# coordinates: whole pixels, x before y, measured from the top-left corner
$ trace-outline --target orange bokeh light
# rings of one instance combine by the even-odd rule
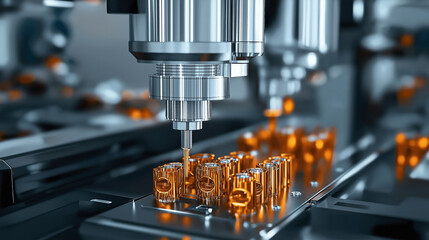
[[[292,113],[294,110],[295,104],[292,98],[288,97],[286,97],[283,101],[283,107],[284,113],[288,115]]]
[[[400,44],[405,47],[411,47],[409,46],[413,45],[414,41],[414,37],[410,34],[405,34],[401,36],[400,40]]]

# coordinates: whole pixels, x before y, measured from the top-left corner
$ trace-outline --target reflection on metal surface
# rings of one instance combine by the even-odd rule
[[[230,155],[231,157],[235,157],[239,159],[240,161],[240,168],[243,172],[244,171],[247,169],[255,167],[257,164],[257,159],[250,153],[252,152],[237,151],[235,152],[231,152]]]
[[[267,182],[268,190],[267,192],[269,197],[275,197],[279,194],[280,170],[279,165],[275,164],[270,161],[262,163],[259,166],[265,169],[267,173],[267,177],[268,181]]]
[[[257,206],[267,203],[268,199],[268,189],[270,188],[269,183],[269,181],[267,173],[267,169],[261,168],[250,168],[245,171],[249,174],[254,178],[256,182],[255,197],[255,201]]]
[[[181,163],[175,163],[171,164],[167,164],[153,169],[153,186],[154,194],[157,200],[158,201],[164,203],[169,203],[174,202],[178,200],[180,196],[183,183],[183,166],[178,165]]]
[[[222,190],[224,197],[228,197],[230,192],[230,183],[231,177],[235,174],[239,173],[239,159],[237,158],[231,157],[224,158],[226,157],[222,157],[218,159],[218,163],[221,165],[222,169]]]
[[[251,151],[255,151],[259,149],[259,144],[258,137],[254,134],[250,132],[246,132],[246,133],[239,137],[237,141],[238,149],[241,151],[249,152]]]
[[[220,198],[222,194],[222,169],[220,164],[216,163],[204,163],[197,166],[196,175],[197,194],[200,200],[205,204],[212,204],[217,202]]]
[[[229,204],[230,210],[233,214],[238,215],[242,215],[242,214],[246,215],[250,214],[254,212],[256,208],[256,182],[254,178],[250,174],[244,173],[239,173],[231,177],[231,190],[229,194]]]

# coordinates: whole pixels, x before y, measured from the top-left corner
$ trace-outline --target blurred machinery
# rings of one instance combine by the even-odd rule
[[[429,139],[427,82],[429,2],[422,0],[86,0],[0,0],[0,239],[333,239],[429,239],[429,177]]]
[[[327,67],[335,61],[327,60],[326,55],[338,49],[339,19],[340,10],[339,7],[340,1],[335,0],[321,1],[289,1],[280,1],[270,9],[271,12],[269,24],[266,31],[266,39],[265,54],[263,58],[256,62],[256,66],[251,80],[259,84],[256,88],[255,94],[258,94],[262,103],[266,110],[266,115],[270,115],[281,116],[284,110],[283,106],[283,102],[285,98],[293,96],[301,90],[302,83],[305,79],[316,84],[323,84],[327,77],[325,72]],[[285,109],[286,114],[290,113]]]

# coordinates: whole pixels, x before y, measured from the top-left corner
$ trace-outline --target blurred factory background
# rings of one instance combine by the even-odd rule
[[[427,154],[429,147],[429,0],[206,0],[201,2],[187,0],[0,0],[0,239],[284,239],[429,239],[429,158]],[[210,153],[218,157],[242,150],[260,163],[282,153],[294,155],[292,183],[274,205],[239,219],[227,214],[231,209],[209,206],[203,212],[201,202],[180,199],[174,205],[162,206],[152,194],[156,189],[152,175],[154,168],[170,162],[183,162],[187,173],[189,150],[191,154]]]

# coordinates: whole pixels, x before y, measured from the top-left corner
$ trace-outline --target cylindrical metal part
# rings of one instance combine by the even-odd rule
[[[229,98],[229,78],[222,76],[220,70],[220,64],[184,64],[178,63],[176,64],[157,64],[157,72],[149,77],[149,85],[150,97],[155,99],[162,100],[189,101],[218,100]]]
[[[280,193],[283,188],[284,188],[284,183],[287,182],[286,175],[286,173],[284,169],[284,166],[281,161],[278,160],[280,159],[270,160],[266,160],[278,166],[279,171],[278,172],[278,184],[277,188]]]
[[[219,159],[217,162],[221,165],[222,169],[222,182],[223,190],[222,188],[223,196],[228,197],[230,192],[230,188],[229,190],[230,184],[230,177],[238,172],[238,162],[230,159]]]
[[[231,189],[229,196],[229,203],[230,211],[235,214],[240,215],[247,215],[253,213],[256,209],[255,199],[256,185],[256,181],[252,176],[247,173],[240,173],[232,176],[230,189]]]
[[[290,186],[292,182],[291,182],[293,178],[295,173],[294,172],[295,167],[293,166],[296,164],[295,159],[296,159],[294,155],[285,153],[282,153],[281,156],[281,158],[286,160],[287,174],[287,184],[288,188]]]
[[[178,182],[179,180],[179,197],[182,196],[184,189],[184,173],[185,169],[183,163],[179,162],[173,162],[166,164],[169,165],[176,167],[178,170],[179,168],[179,177]]]
[[[238,152],[232,152],[231,151],[230,156],[240,159],[240,166],[242,171],[246,170],[247,169],[256,167],[257,163],[256,158],[253,156],[248,152],[240,151],[236,151]]]
[[[222,192],[222,169],[219,163],[204,163],[197,166],[196,175],[197,190],[198,198],[205,204],[210,204],[215,203],[221,198]]]
[[[279,185],[280,189],[285,188],[286,188],[290,185],[291,179],[291,159],[287,158],[285,158],[278,156],[274,156],[276,157],[270,157],[269,160],[274,163],[279,165],[280,170]]]
[[[198,159],[191,156],[190,157],[188,161],[189,166],[188,167],[188,176],[185,180],[185,183],[184,196],[190,198],[195,198],[197,197],[196,188],[196,183],[195,185],[196,179],[196,169],[199,163],[198,164]]]
[[[178,167],[175,165],[171,165],[167,164],[153,169],[153,188],[155,199],[160,202],[165,203],[169,203],[174,202],[178,200],[180,196],[180,188],[182,184],[183,174],[183,168]]]
[[[267,169],[259,168],[250,168],[245,171],[248,173],[255,179],[256,183],[256,190],[255,192],[256,204],[259,205],[267,203],[268,199],[268,189],[270,188],[267,173]]]
[[[228,155],[224,156],[222,156],[218,158],[218,161],[223,160],[229,160],[233,162],[236,166],[234,174],[235,173],[240,173],[241,171],[241,167],[240,160],[239,158]]]
[[[246,132],[238,138],[237,142],[238,148],[241,151],[249,152],[251,151],[255,151],[259,149],[259,141],[257,136],[251,132]]]
[[[184,149],[192,149],[192,131],[186,130],[182,130],[181,133],[181,148]]]
[[[198,163],[198,164],[202,164],[211,162],[215,162],[215,156],[214,154],[206,153],[197,153],[199,154],[194,154],[189,157],[197,159]]]
[[[268,196],[270,197],[274,197],[278,196],[279,191],[278,186],[279,188],[279,172],[280,170],[278,165],[271,162],[267,162],[259,164],[259,167],[262,168],[266,169],[267,173],[268,191]]]
[[[298,33],[298,42],[301,47],[321,51],[319,52],[324,53],[337,50],[338,45],[339,27],[339,0],[299,0],[298,11],[298,20],[299,24]]]
[[[204,1],[182,0],[138,0],[138,14],[130,14],[130,51],[141,61],[229,61],[234,60],[238,57],[247,57],[260,56],[263,52],[264,24],[264,0],[218,0]]]
[[[209,101],[166,101],[166,118],[174,122],[197,122],[206,121],[210,119],[210,114],[211,106]]]
[[[264,4],[264,0],[232,0],[233,21],[233,39],[236,43],[235,50],[235,54],[237,58],[258,56],[262,54],[264,47],[263,43],[264,39],[264,11],[265,13]]]

